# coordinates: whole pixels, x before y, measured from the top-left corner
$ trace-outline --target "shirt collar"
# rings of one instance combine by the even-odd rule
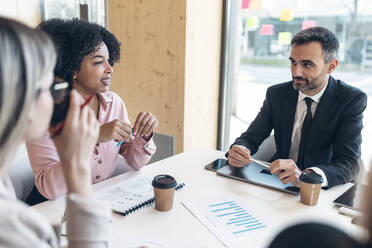
[[[100,105],[102,105],[102,106],[105,110],[107,106],[107,103],[109,103],[113,102],[113,100],[112,96],[105,94],[105,92],[101,93],[97,93],[98,99],[99,97]]]
[[[327,87],[328,83],[327,81],[327,83],[323,89],[318,93],[316,95],[310,96],[309,96],[305,94],[300,91],[299,92],[298,98],[298,102],[300,102],[305,99],[304,98],[308,97],[312,99],[314,102],[319,103],[320,100],[323,94]]]

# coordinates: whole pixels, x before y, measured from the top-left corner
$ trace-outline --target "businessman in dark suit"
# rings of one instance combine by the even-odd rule
[[[339,80],[334,79],[330,74],[338,67],[337,51],[339,46],[338,40],[332,32],[324,28],[316,27],[298,32],[291,41],[291,51],[289,59],[291,64],[292,81],[275,85],[268,88],[265,100],[260,112],[248,128],[231,146],[227,154],[230,166],[243,167],[251,162],[251,157],[257,150],[259,146],[270,134],[273,128],[277,150],[270,162],[271,173],[277,174],[284,184],[291,182],[297,186],[299,185],[298,177],[302,170],[312,170],[321,175],[324,180],[322,186],[328,187],[349,182],[358,174],[359,170],[358,160],[360,156],[362,121],[362,114],[366,107],[367,97],[362,91]]]

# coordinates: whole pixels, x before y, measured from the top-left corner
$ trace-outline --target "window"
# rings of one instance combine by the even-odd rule
[[[361,89],[371,98],[372,94],[372,34],[372,2],[368,0],[275,0],[226,0],[225,13],[227,18],[225,23],[227,44],[226,43],[225,55],[228,61],[225,71],[226,92],[227,99],[225,104],[221,134],[223,138],[220,144],[220,149],[226,149],[248,126],[255,118],[261,107],[265,97],[266,89],[271,85],[291,80],[290,66],[288,58],[291,50],[290,41],[294,34],[304,29],[315,26],[324,26],[335,33],[340,43],[339,56],[340,64],[332,76],[348,83]],[[364,112],[363,127],[362,158],[365,164],[369,166],[372,154],[372,108],[370,102]]]
[[[87,15],[87,19],[91,22],[94,22],[103,26],[105,26],[105,0],[41,0],[42,8],[42,19],[45,20],[53,18],[61,18],[66,19],[79,18],[83,15]],[[85,5],[88,9],[83,9]],[[86,14],[84,12],[84,10],[88,10]]]

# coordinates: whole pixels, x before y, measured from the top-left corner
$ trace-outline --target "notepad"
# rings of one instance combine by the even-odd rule
[[[106,202],[115,214],[116,213],[126,216],[138,210],[151,205],[154,203],[154,194],[152,184],[152,179],[154,178],[144,175],[139,175],[122,181],[104,189],[98,191],[94,193],[94,197],[97,201],[102,202]],[[176,186],[175,190],[179,190],[183,188],[185,184],[181,183]]]

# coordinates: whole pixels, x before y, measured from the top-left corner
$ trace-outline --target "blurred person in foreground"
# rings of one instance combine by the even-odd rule
[[[59,247],[58,235],[50,224],[38,212],[17,200],[10,180],[7,174],[13,157],[19,145],[25,141],[33,141],[41,139],[48,129],[53,110],[53,104],[52,93],[56,91],[52,84],[56,55],[53,43],[45,33],[39,30],[34,30],[16,21],[0,17],[0,133],[0,247]],[[79,109],[84,100],[76,91],[72,91],[70,104],[64,127],[61,133],[53,139],[59,157],[63,163],[62,170],[68,193],[66,200],[67,238],[69,242],[69,247],[108,247],[109,233],[110,210],[105,206],[96,202],[92,198],[90,161],[89,157],[93,150],[98,139],[99,125],[92,110],[88,108]]]

